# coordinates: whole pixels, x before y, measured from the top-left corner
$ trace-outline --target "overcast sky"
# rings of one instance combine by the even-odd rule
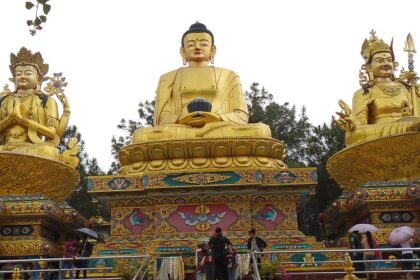
[[[121,118],[137,118],[138,102],[153,99],[160,75],[183,65],[179,52],[181,35],[193,23],[198,20],[206,25],[214,33],[217,50],[215,65],[233,70],[239,74],[245,91],[255,80],[272,93],[278,103],[288,102],[299,107],[305,106],[311,123],[318,124],[330,121],[332,114],[338,110],[337,100],[342,99],[351,104],[352,93],[358,89],[358,75],[362,60],[359,49],[372,28],[376,30],[378,36],[388,42],[394,37],[394,49],[400,65],[407,67],[407,55],[402,52],[406,35],[411,32],[420,49],[420,1],[374,1],[370,0],[332,1],[321,0],[267,1],[227,0],[193,1],[155,0],[151,1],[121,0],[50,0],[52,8],[43,29],[34,37],[29,34],[25,21],[34,17],[34,11],[27,11],[24,6],[25,0],[0,0],[1,17],[0,76],[5,85],[11,75],[9,71],[9,56],[11,52],[15,53],[23,46],[42,53],[45,61],[50,65],[50,75],[55,72],[63,72],[69,83],[66,93],[71,102],[72,112],[70,123],[77,125],[86,143],[86,152],[98,159],[101,167],[106,171],[111,163],[110,144],[111,137],[118,134],[116,126]]]

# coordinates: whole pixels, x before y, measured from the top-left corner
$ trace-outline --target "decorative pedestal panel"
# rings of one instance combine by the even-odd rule
[[[111,208],[111,224],[110,239],[104,244],[98,244],[95,249],[98,255],[126,254],[150,254],[156,257],[175,255],[183,255],[186,271],[192,271],[195,267],[194,255],[200,238],[206,237],[210,238],[216,227],[221,227],[224,233],[240,251],[245,251],[249,228],[256,228],[257,234],[267,241],[270,250],[322,248],[321,244],[316,242],[314,238],[306,236],[298,230],[296,208],[302,192],[316,185],[316,172],[314,168],[297,168],[278,170],[230,170],[202,172],[165,173],[143,173],[137,176],[105,176],[91,177],[89,183],[89,191],[100,199],[108,200]],[[303,261],[304,254],[281,255],[286,260]],[[337,256],[320,254],[315,260],[336,259]]]
[[[329,208],[321,214],[324,221],[327,232],[339,235],[344,235],[351,226],[358,223],[371,223],[382,229],[375,234],[380,244],[388,244],[389,233],[397,227],[405,225],[413,227],[418,227],[420,223],[420,216],[419,212],[420,206],[420,181],[389,181],[387,182],[373,182],[365,185],[353,193],[346,193]]]
[[[66,234],[72,234],[75,229],[87,226],[88,221],[80,215],[77,211],[65,204],[61,203],[57,203],[44,196],[0,196],[0,253],[2,257],[10,257],[12,258],[30,256],[63,257],[64,239]]]

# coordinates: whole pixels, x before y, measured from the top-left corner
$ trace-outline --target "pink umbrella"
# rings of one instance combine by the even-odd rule
[[[390,233],[389,238],[389,242],[394,245],[403,243],[409,239],[410,238],[414,236],[415,230],[412,228],[407,226],[403,226],[395,229]]]
[[[347,231],[349,232],[358,231],[360,233],[366,233],[368,231],[372,233],[379,231],[379,230],[376,226],[369,224],[356,224]]]

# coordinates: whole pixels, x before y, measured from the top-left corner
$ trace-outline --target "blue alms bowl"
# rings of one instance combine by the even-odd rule
[[[198,98],[193,100],[187,105],[188,112],[190,113],[200,111],[207,112],[211,112],[212,106],[212,104],[207,100],[202,98]]]

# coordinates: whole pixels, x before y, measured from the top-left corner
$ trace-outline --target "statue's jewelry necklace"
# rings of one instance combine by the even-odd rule
[[[378,83],[374,84],[385,94],[391,96],[396,96],[402,93],[403,86],[401,85],[382,85]]]

